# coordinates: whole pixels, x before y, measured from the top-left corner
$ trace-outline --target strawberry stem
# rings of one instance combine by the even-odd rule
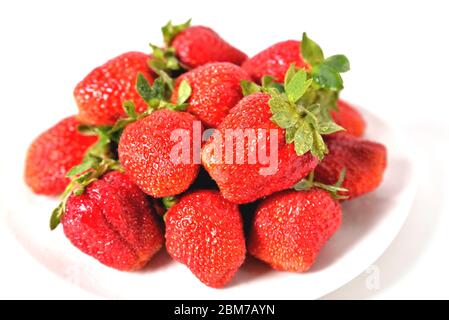
[[[173,196],[162,197],[162,203],[167,210],[169,209],[179,201],[179,199],[177,197]]]
[[[297,191],[303,191],[308,190],[315,187],[322,189],[330,193],[331,196],[336,200],[341,200],[349,198],[347,195],[343,195],[340,193],[347,193],[348,189],[341,187],[345,177],[346,173],[346,168],[343,168],[340,173],[339,177],[337,181],[334,185],[329,185],[321,183],[314,180],[314,170],[306,178],[302,180],[292,187]]]

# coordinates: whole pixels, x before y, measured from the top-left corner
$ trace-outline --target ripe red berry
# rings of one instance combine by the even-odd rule
[[[229,63],[210,63],[194,69],[182,75],[177,79],[175,89],[172,98],[172,102],[176,103],[178,95],[178,90],[179,86],[182,81],[187,81],[192,89],[190,97],[188,101],[189,105],[187,111],[195,115],[208,127],[216,127],[243,96],[240,84],[241,80],[251,80],[245,70],[236,65]]]
[[[185,112],[179,112],[166,109],[162,109],[154,112],[148,116],[127,126],[121,136],[118,147],[119,159],[131,179],[135,183],[146,193],[154,197],[165,197],[185,192],[195,179],[198,173],[200,165],[194,161],[193,138],[193,130],[196,119],[193,115]],[[180,137],[172,139],[172,135],[176,132],[180,132]],[[199,130],[199,137],[201,137],[201,125],[198,120]],[[182,157],[184,151],[186,158]],[[179,153],[175,152],[175,146]]]
[[[346,167],[346,172],[342,187],[348,189],[347,196],[351,199],[362,195],[372,191],[378,187],[382,181],[384,172],[387,164],[387,151],[384,145],[377,143],[352,137],[348,135],[338,135],[327,139],[327,145],[329,149],[329,153],[317,167],[315,171],[315,179],[326,184],[334,184],[337,180],[342,170]]]
[[[154,212],[145,194],[124,174],[115,171],[109,173],[87,186],[83,194],[78,196],[73,194],[68,198],[65,211],[62,220],[65,234],[72,244],[82,251],[108,266],[123,271],[130,271],[142,268],[163,245],[163,234]]]
[[[82,81],[78,83],[74,91],[74,96],[78,106],[80,121],[92,125],[112,125],[121,117],[126,115],[122,107],[124,101],[133,100],[136,106],[136,111],[140,113],[148,109],[147,105],[137,92],[135,86],[138,73],[142,73],[151,84],[153,81],[153,76],[148,66],[149,55],[138,52],[129,52],[121,55],[110,60],[101,66],[96,68],[87,75]]]
[[[293,144],[287,144],[285,140],[285,131],[271,121],[272,114],[268,103],[270,95],[263,93],[254,93],[242,99],[225,118],[203,148],[202,155],[202,162],[205,168],[218,185],[223,197],[232,202],[240,204],[252,202],[259,198],[269,195],[275,192],[289,188],[306,176],[314,169],[319,161],[309,152],[299,157],[296,153]],[[237,160],[238,146],[236,139],[226,140],[229,130],[248,129],[253,131],[254,135],[243,136],[243,152],[244,158],[239,164]],[[270,142],[273,138],[270,134],[270,129],[277,133],[276,150],[272,150]],[[249,162],[248,157],[250,153],[256,155],[253,151],[257,150],[258,146],[262,146],[253,164]],[[226,161],[226,154],[232,154],[232,161]],[[262,151],[269,158],[266,159],[262,155]],[[258,133],[258,129],[266,130]],[[266,170],[263,175],[261,169]],[[216,151],[221,149],[221,154]],[[266,143],[263,147],[263,139]],[[272,157],[272,162],[268,159]]]
[[[218,35],[215,31],[210,28],[202,26],[191,26],[176,35],[171,44],[175,48],[177,56],[182,63],[190,68],[194,68],[207,63],[216,62],[229,62],[237,65],[241,65],[243,61],[247,59],[246,53],[245,54],[228,43]]]
[[[52,195],[57,195],[63,192],[70,181],[66,176],[67,172],[74,166],[80,163],[86,151],[97,139],[96,137],[82,135],[77,131],[78,121],[72,116],[62,120],[36,138],[30,146],[27,153],[25,168],[25,181],[30,188],[37,194]]]
[[[339,125],[346,130],[335,134],[348,134],[357,137],[362,137],[364,134],[366,125],[364,120],[362,116],[359,111],[348,103],[342,100],[338,100],[337,103],[338,107],[338,111],[332,110],[331,115],[334,121]]]
[[[291,40],[280,42],[273,45],[257,54],[253,57],[247,60],[242,64],[242,68],[245,69],[256,82],[260,83],[263,76],[268,75],[272,76],[279,82],[283,82],[286,73],[289,67],[292,63],[296,63],[296,67],[307,69],[308,65],[304,61],[301,56],[301,44],[299,41]]]
[[[242,221],[239,211],[238,206],[229,202],[222,197],[218,191],[208,190],[199,190],[182,196],[178,203],[170,208],[166,216],[166,246],[169,253],[174,259],[186,265],[199,280],[211,287],[222,287],[230,281],[244,261],[246,252]]]
[[[248,243],[248,250],[250,254],[270,265],[274,269],[283,271],[302,272],[309,270],[315,261],[322,247],[340,226],[342,219],[342,213],[339,203],[330,196],[326,191],[319,189],[312,189],[305,191],[298,191],[290,190],[277,193],[266,198],[258,205],[251,228]]]

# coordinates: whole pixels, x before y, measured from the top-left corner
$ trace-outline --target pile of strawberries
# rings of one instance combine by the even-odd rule
[[[145,266],[164,245],[172,258],[184,264],[205,284],[212,287],[222,287],[230,281],[244,262],[247,252],[277,270],[303,272],[310,269],[321,249],[342,223],[341,201],[349,201],[374,190],[380,185],[386,165],[386,149],[383,145],[362,139],[366,124],[357,109],[337,97],[344,86],[341,73],[349,71],[349,61],[343,54],[325,58],[321,47],[304,34],[301,41],[290,40],[277,43],[251,58],[225,41],[212,29],[202,26],[191,26],[189,21],[180,25],[169,23],[162,28],[164,47],[152,46],[152,53],[128,52],[114,58],[90,72],[73,90],[79,113],[63,120],[37,137],[28,150],[25,171],[25,182],[37,194],[61,196],[61,201],[51,216],[50,225],[53,230],[61,222],[66,236],[74,246],[106,265],[124,271],[138,270]],[[266,155],[275,155],[275,165],[269,170]],[[238,144],[236,134],[228,139],[229,132],[245,134]],[[182,132],[180,139],[173,139],[173,132]],[[179,159],[173,156],[175,150],[179,151]]]

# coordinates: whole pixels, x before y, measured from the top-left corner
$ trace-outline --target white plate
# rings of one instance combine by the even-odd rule
[[[171,260],[165,251],[158,254],[143,271],[132,273],[119,272],[104,266],[72,246],[62,233],[62,227],[51,233],[47,225],[50,213],[57,202],[53,199],[35,196],[16,177],[15,186],[9,186],[9,192],[15,190],[14,204],[6,198],[1,203],[2,209],[7,209],[7,225],[15,235],[16,238],[35,259],[59,276],[99,296],[110,298],[183,299],[316,299],[340,287],[367,269],[386,249],[398,233],[410,210],[417,184],[415,167],[406,142],[393,127],[369,112],[363,111],[368,127],[367,137],[386,144],[388,148],[388,167],[382,186],[373,193],[359,199],[343,204],[344,216],[343,226],[333,238],[328,242],[311,271],[305,274],[298,274],[273,271],[263,264],[249,258],[228,287],[219,290],[208,288],[196,279],[185,266]]]

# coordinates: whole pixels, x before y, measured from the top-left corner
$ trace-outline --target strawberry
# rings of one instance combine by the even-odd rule
[[[329,135],[343,129],[333,122],[329,112],[335,102],[339,92],[344,87],[340,73],[349,70],[349,63],[346,57],[342,55],[333,56],[325,59],[321,48],[303,33],[301,49],[307,62],[312,68],[305,70],[293,64],[286,70],[283,84],[276,83],[272,77],[262,79],[262,86],[243,80],[242,87],[245,97],[229,112],[203,147],[202,154],[202,164],[216,182],[224,198],[232,202],[240,204],[252,202],[260,198],[291,187],[311,172],[328,151],[322,135]]]
[[[346,130],[340,134],[348,134],[357,137],[363,137],[366,125],[364,120],[362,116],[356,108],[352,106],[348,103],[342,100],[338,100],[337,103],[338,107],[338,111],[334,110],[331,110],[331,115],[334,121]]]
[[[128,52],[110,60],[103,65],[90,72],[82,81],[78,83],[74,91],[74,96],[79,109],[79,114],[78,118],[83,122],[92,125],[112,125],[121,117],[125,115],[122,107],[123,101],[132,100],[135,102],[137,112],[143,112],[148,106],[138,94],[135,87],[136,78],[138,73],[142,73],[146,77],[148,81],[153,82],[153,76],[148,66],[149,55],[138,52]]]
[[[290,190],[277,193],[266,198],[258,205],[249,235],[248,246],[248,252],[255,257],[265,262],[277,270],[295,272],[305,272],[311,268],[323,246],[338,229],[342,220],[342,213],[339,203],[332,198],[328,192],[317,188],[304,191],[298,191]]]
[[[196,164],[193,138],[199,139],[193,136],[195,117],[188,113],[175,111],[167,109],[158,110],[126,127],[121,136],[118,147],[119,160],[132,181],[138,185],[144,192],[154,197],[164,197],[178,194],[185,191],[195,179],[199,170],[199,158]],[[179,131],[181,140],[172,139],[172,134]],[[198,120],[198,134],[201,138],[201,124]],[[174,151],[178,146],[180,152],[189,151],[181,155]]]
[[[289,40],[277,43],[255,55],[255,56],[247,60],[242,64],[242,68],[248,72],[254,81],[261,84],[262,77],[268,75],[273,77],[277,82],[282,82],[289,67],[293,63],[295,63],[297,67],[307,69],[308,65],[301,56],[301,42],[293,40]]]
[[[372,191],[378,187],[381,183],[387,162],[387,149],[381,144],[352,137],[348,135],[336,135],[338,136],[328,138],[327,143],[329,149],[329,153],[317,167],[315,171],[315,179],[326,184],[332,184],[337,181],[341,171],[346,167],[346,174],[343,182],[342,187],[348,189],[347,196],[352,199]]]
[[[234,47],[221,38],[215,31],[207,27],[201,26],[190,26],[190,20],[185,23],[178,25],[173,25],[170,20],[162,29],[165,46],[161,48],[151,44],[153,51],[150,63],[153,70],[162,76],[168,73],[174,77],[184,70],[192,69],[208,63],[219,62],[227,62],[240,65],[247,59],[247,55]]]
[[[68,198],[62,220],[65,235],[71,242],[75,246],[83,252],[91,256],[107,266],[124,271],[140,270],[163,245],[163,233],[148,200],[143,192],[123,173],[113,171],[88,185],[82,195],[73,194]]]
[[[187,111],[195,115],[208,127],[216,127],[223,119],[229,111],[243,96],[240,84],[241,80],[250,80],[248,74],[241,68],[233,64],[225,62],[226,63],[211,63],[196,68],[182,75],[176,80],[176,84],[171,101],[175,104],[178,98],[178,89],[182,81],[187,81],[191,88],[191,94],[188,101],[189,105]]]
[[[170,44],[176,51],[177,56],[181,63],[189,68],[193,68],[212,62],[229,62],[240,66],[247,58],[246,54],[245,54],[231,45],[219,36],[215,31],[210,28],[202,26],[190,26],[174,36]]]
[[[65,188],[70,181],[66,176],[67,172],[81,161],[88,148],[97,141],[95,137],[82,135],[77,130],[79,123],[73,116],[62,120],[36,138],[29,148],[27,154],[25,168],[25,181],[32,190],[37,194],[52,195],[57,195],[63,192]]]
[[[218,288],[228,283],[245,260],[246,252],[242,221],[237,205],[230,203],[221,196],[218,191],[208,190],[199,190],[187,194],[181,197],[178,203],[170,208],[165,218],[166,226],[166,231],[165,235],[167,251],[174,259],[186,265],[197,278],[208,286]]]
[[[285,131],[271,121],[272,114],[269,105],[270,95],[265,93],[254,93],[242,99],[224,119],[207,143],[203,146],[202,157],[202,163],[219,187],[223,197],[232,202],[241,204],[250,202],[274,192],[289,188],[304,177],[315,168],[318,162],[309,152],[298,157],[293,144],[287,144],[284,137]],[[234,161],[226,163],[225,154],[231,151],[235,156],[238,143],[226,142],[226,131],[240,129],[256,130],[254,136],[244,139],[243,149],[245,156],[249,154],[250,147],[260,145],[261,139],[270,139],[268,130],[264,132],[262,136],[257,137],[257,129],[272,129],[277,135],[276,146],[278,150],[277,155],[271,151],[271,144],[267,144],[265,154],[277,156],[277,163],[271,172],[263,175],[261,169],[268,169],[269,165],[258,159],[253,165],[247,161],[240,163]],[[221,155],[217,156],[217,150],[222,150]]]

